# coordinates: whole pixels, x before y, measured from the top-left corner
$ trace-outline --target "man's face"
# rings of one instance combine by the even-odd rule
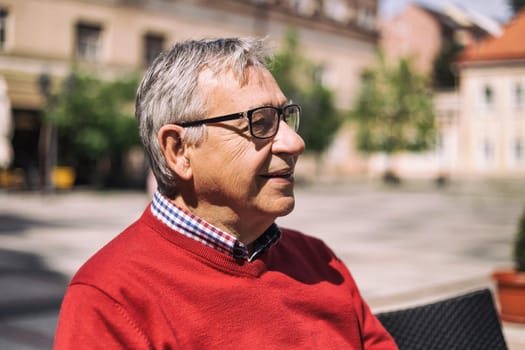
[[[298,157],[304,151],[304,143],[301,137],[280,120],[279,132],[273,138],[263,139],[255,139],[249,134],[248,120],[244,118],[226,122],[207,124],[207,135],[202,143],[190,149],[191,155],[190,161],[193,174],[193,181],[198,204],[195,212],[215,225],[219,222],[227,228],[242,230],[238,225],[268,225],[277,217],[290,213],[294,207],[293,178],[294,167]],[[210,70],[204,70],[200,75],[199,88],[204,92],[209,109],[207,118],[245,111],[256,107],[269,105],[279,107],[286,105],[287,100],[270,73],[265,69],[250,67],[248,71],[249,77],[247,83],[242,87],[230,72],[214,75]]]

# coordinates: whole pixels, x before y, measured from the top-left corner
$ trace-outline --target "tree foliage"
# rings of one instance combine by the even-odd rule
[[[439,88],[451,88],[455,87],[456,83],[456,77],[452,67],[454,60],[464,47],[461,44],[454,40],[445,43],[433,62],[433,83],[434,87]]]
[[[51,97],[51,102],[46,112],[46,119],[57,129],[58,151],[58,161],[60,165],[66,165],[75,167],[79,176],[107,176],[109,171],[120,171],[120,166],[123,155],[134,146],[140,144],[136,123],[133,114],[133,103],[138,81],[136,77],[111,81],[104,81],[95,77],[77,72],[73,72],[67,79],[58,93]],[[100,174],[101,162],[105,162],[107,170],[105,174]],[[86,172],[91,174],[82,174]]]
[[[518,13],[521,9],[525,8],[525,0],[509,0],[509,4],[514,14]]]
[[[322,84],[319,78],[320,67],[306,58],[301,51],[297,33],[289,30],[283,47],[274,57],[274,61],[270,69],[280,87],[289,98],[302,106],[302,115],[299,132],[306,144],[306,151],[319,155],[330,145],[341,123],[341,119],[334,105],[333,98],[333,93]]]
[[[422,151],[430,148],[434,144],[435,132],[432,97],[429,92],[427,80],[422,76],[416,73],[409,60],[403,59],[393,64],[389,64],[383,55],[379,52],[375,65],[365,71],[362,76],[361,87],[354,109],[353,114],[357,122],[357,148],[364,153],[383,152],[390,155],[400,151]]]

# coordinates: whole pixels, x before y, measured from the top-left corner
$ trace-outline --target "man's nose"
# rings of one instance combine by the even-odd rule
[[[291,128],[282,120],[280,122],[279,129],[277,133],[274,137],[272,145],[272,149],[273,153],[285,153],[295,155],[302,154],[305,148],[305,144],[304,141],[298,133],[297,133]]]

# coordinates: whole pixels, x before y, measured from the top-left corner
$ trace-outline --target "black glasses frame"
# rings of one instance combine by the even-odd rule
[[[293,131],[297,132],[298,130],[301,112],[301,107],[296,104],[290,104],[281,108],[273,106],[262,106],[251,109],[247,111],[241,112],[220,116],[204,119],[185,122],[175,124],[184,127],[189,127],[201,125],[209,123],[215,123],[232,120],[247,118],[249,122],[249,130],[252,137],[260,139],[265,139],[270,138],[276,135],[279,129],[280,120],[287,122],[285,112],[285,110],[291,107],[297,108],[298,112],[297,121]],[[273,109],[278,112],[279,120],[272,135],[262,137],[260,136],[254,135],[252,128],[252,118],[253,114],[259,110],[268,108]]]

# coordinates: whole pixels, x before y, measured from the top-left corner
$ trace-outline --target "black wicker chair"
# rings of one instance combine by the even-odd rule
[[[433,303],[400,310],[380,313],[376,315],[380,321],[398,344],[400,350],[507,350],[500,323],[490,289],[484,289],[442,300]]]

